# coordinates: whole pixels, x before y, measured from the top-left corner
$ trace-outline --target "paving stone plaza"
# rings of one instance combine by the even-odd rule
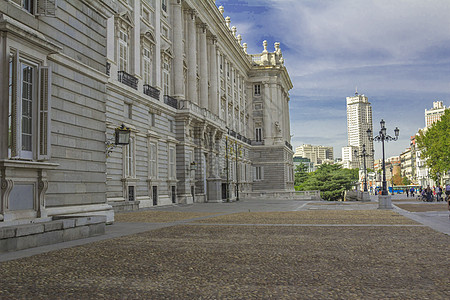
[[[378,210],[376,202],[340,203],[272,200],[166,206],[137,212],[117,214],[115,225],[107,226],[107,235],[19,251],[0,255],[0,271],[2,275],[0,290],[1,299],[226,299],[450,299],[449,257],[450,223],[445,204],[423,203],[417,201],[393,199],[394,210]]]

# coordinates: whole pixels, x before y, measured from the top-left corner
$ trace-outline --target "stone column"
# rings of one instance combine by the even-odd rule
[[[182,26],[182,17],[181,0],[173,1],[173,45],[174,55],[173,59],[174,85],[174,97],[180,99],[184,98],[183,85],[184,81],[183,66],[183,45],[182,41],[183,39]]]
[[[196,20],[195,11],[191,10],[188,14],[189,15],[188,42],[188,47],[187,45],[188,53],[188,94],[189,100],[194,103],[198,103],[197,86],[197,45],[196,34],[197,36],[196,27]]]
[[[206,24],[201,24],[199,27],[199,53],[200,83],[200,107],[208,109],[208,62],[207,47],[207,43],[206,34],[207,28]]]
[[[217,59],[216,42],[216,37],[212,37],[209,41],[210,41],[209,46],[209,68],[210,88],[210,93],[209,110],[214,114],[218,116],[219,114],[218,82],[219,78],[217,65],[218,61]]]

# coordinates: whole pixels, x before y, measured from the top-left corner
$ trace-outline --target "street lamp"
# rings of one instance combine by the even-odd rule
[[[367,183],[367,176],[366,161],[366,157],[369,157],[373,155],[373,154],[371,155],[367,154],[366,151],[365,144],[363,144],[362,147],[362,151],[360,155],[357,154],[357,150],[354,150],[354,155],[357,157],[361,157],[363,158],[364,176],[364,192],[368,192]]]
[[[391,141],[395,141],[398,139],[399,135],[399,130],[397,126],[394,131],[395,137],[388,136],[386,132],[385,122],[383,119],[380,121],[381,129],[378,135],[372,138],[372,131],[368,128],[367,133],[369,140],[373,141],[377,141],[382,143],[382,168],[383,172],[382,191],[382,195],[388,195],[387,188],[386,178],[385,159],[385,153],[384,142]]]

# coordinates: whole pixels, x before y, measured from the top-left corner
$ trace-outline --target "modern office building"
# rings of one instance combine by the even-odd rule
[[[425,109],[425,127],[429,127],[434,123],[440,120],[441,116],[445,113],[446,107],[447,106],[443,105],[443,101],[434,101],[433,103],[433,107],[430,109]]]
[[[366,153],[371,156],[366,157],[366,168],[373,168],[373,159],[372,155],[373,151],[373,142],[368,138],[367,131],[369,128],[373,133],[372,116],[372,110],[371,105],[366,96],[360,94],[356,91],[354,97],[346,97],[347,107],[347,118],[348,140],[348,146],[357,147],[357,151],[358,167],[362,168],[363,160],[360,156],[362,153],[362,146],[365,145]],[[353,165],[353,163],[346,162],[343,158],[344,165]]]
[[[114,211],[169,204],[230,200],[254,192],[275,191],[294,192],[293,160],[289,123],[289,90],[293,87],[286,69],[279,42],[270,51],[265,40],[260,54],[248,54],[246,45],[228,17],[224,17],[224,7],[217,8],[214,0],[131,0],[61,1],[3,1],[0,6],[1,55],[0,64],[0,158],[1,194],[0,223],[29,222],[61,215],[105,215],[108,223],[113,221]],[[121,146],[115,144],[116,132],[120,127],[130,132],[129,142]]]
[[[302,146],[296,147],[294,157],[300,157],[307,158],[316,165],[319,165],[323,163],[334,163],[333,147],[327,146],[304,144]]]

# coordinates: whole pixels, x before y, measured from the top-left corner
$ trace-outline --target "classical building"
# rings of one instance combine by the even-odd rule
[[[3,79],[0,86],[0,158],[1,192],[0,222],[24,222],[64,215],[105,215],[110,223],[116,210],[180,203],[232,200],[258,192],[270,191],[293,192],[293,152],[290,143],[289,112],[289,94],[292,84],[285,66],[279,42],[270,52],[264,40],[262,54],[248,54],[246,45],[224,14],[223,6],[218,8],[213,0],[120,0],[26,1],[2,1],[0,5],[0,43],[1,47],[0,74]],[[119,147],[114,143],[115,130],[120,127],[130,131],[130,142]]]
[[[368,138],[367,131],[369,128],[373,133],[372,118],[372,110],[371,105],[366,96],[358,94],[356,90],[355,96],[346,98],[347,106],[347,118],[348,140],[348,146],[357,147],[357,167],[362,168],[363,161],[361,157],[362,151],[362,146],[365,145],[366,153],[371,154],[373,153],[373,142]],[[372,156],[366,156],[366,168],[373,168],[374,161]],[[343,165],[350,165],[354,167],[354,161],[346,162],[343,157]],[[352,158],[350,154],[349,158]]]
[[[319,165],[326,162],[330,163],[334,163],[333,147],[317,145],[303,144],[302,146],[296,147],[294,157],[300,157],[307,158],[316,165]]]
[[[425,109],[425,127],[429,127],[436,122],[440,120],[441,116],[445,113],[446,107],[447,106],[443,105],[443,101],[434,101],[433,104],[433,108],[429,109]]]

